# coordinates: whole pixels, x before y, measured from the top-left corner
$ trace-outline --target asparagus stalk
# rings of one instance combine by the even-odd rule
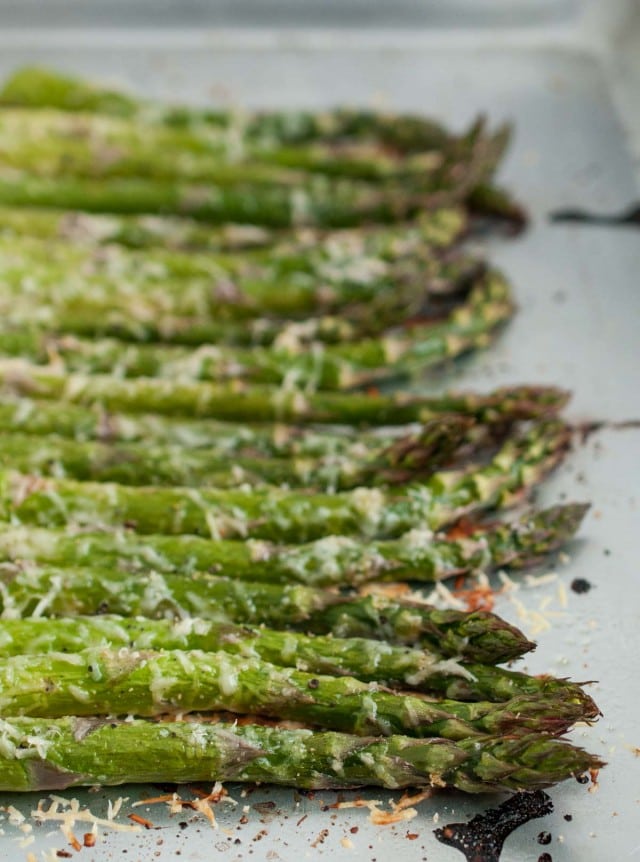
[[[220,623],[191,617],[180,621],[111,615],[51,618],[4,619],[0,621],[0,659],[22,655],[42,655],[53,652],[76,653],[91,648],[129,648],[135,650],[198,650],[210,653],[220,651],[238,656],[251,656],[282,667],[292,667],[311,674],[348,675],[367,681],[388,683],[430,692],[430,677],[463,678],[473,683],[473,676],[454,659],[444,658],[435,651],[395,646],[361,638],[343,639],[330,636],[310,636],[302,633]]]
[[[177,575],[152,572],[145,575],[127,573],[110,568],[64,568],[2,564],[0,568],[0,587],[3,619],[104,614],[183,619],[194,616],[218,623],[264,624],[273,628],[296,628],[344,637],[359,635],[369,621],[371,639],[384,639],[392,643],[424,646],[446,656],[461,657],[470,662],[495,663],[512,659],[531,649],[532,645],[519,630],[493,614],[482,612],[467,613],[455,610],[440,610],[418,602],[391,599],[383,596],[345,596],[333,591],[289,584],[281,585],[236,580],[202,573]],[[335,621],[325,612],[333,605],[339,606],[340,612]],[[351,613],[354,632],[349,632],[348,620]]]
[[[597,707],[578,685],[554,678],[536,677],[479,664],[463,664],[427,649],[411,649],[369,639],[306,635],[301,633],[219,623],[193,618],[176,622],[166,619],[155,620],[102,615],[92,617],[12,619],[0,622],[0,657],[39,655],[52,652],[75,653],[90,648],[130,648],[136,650],[201,650],[207,652],[221,651],[238,657],[251,656],[281,667],[292,667],[309,674],[328,674],[332,676],[350,676],[358,679],[451,698],[457,701],[485,701],[496,702],[536,699],[547,706],[560,698],[589,718],[599,715]]]
[[[138,487],[42,478],[11,472],[0,473],[0,517],[12,523],[49,527],[66,524],[88,527],[132,527],[139,533],[193,534],[221,538],[254,538],[299,543],[334,534],[384,538],[397,536],[417,526],[436,529],[472,513],[503,507],[535,485],[565,454],[570,434],[566,425],[554,420],[535,424],[523,434],[507,440],[487,466],[434,473],[429,479],[387,490],[361,487],[333,494],[306,494],[300,491],[277,488],[253,489],[210,489]]]
[[[251,225],[235,224],[208,226],[188,218],[126,215],[98,215],[69,210],[0,207],[0,236],[20,239],[31,237],[39,240],[78,244],[87,249],[113,245],[139,249],[208,253],[234,252],[260,249],[278,254],[294,251],[305,257],[321,249],[327,250],[360,249],[360,253],[388,259],[420,253],[425,256],[450,247],[468,231],[468,216],[462,207],[443,208],[424,213],[412,223],[382,228],[366,227],[356,231],[320,232],[307,229],[288,234]]]
[[[530,386],[508,387],[485,395],[474,393],[445,393],[441,395],[421,396],[404,392],[379,394],[314,392],[304,393],[298,388],[258,386],[249,387],[238,382],[225,385],[152,379],[121,380],[110,375],[65,375],[16,360],[0,360],[0,390],[6,395],[24,395],[57,402],[54,409],[60,412],[59,424],[65,428],[76,427],[66,414],[71,405],[98,406],[110,412],[153,413],[181,419],[203,418],[237,422],[287,422],[352,425],[359,427],[425,422],[444,413],[458,413],[474,417],[481,422],[495,424],[522,419],[533,419],[555,414],[566,404],[569,394],[555,387]],[[169,428],[169,423],[156,416],[153,427]],[[110,425],[130,427],[129,420],[119,422],[116,416]],[[150,420],[139,417],[134,421],[145,428]],[[101,436],[105,422],[101,419],[99,425]],[[187,427],[174,421],[171,427]]]
[[[0,237],[1,273],[5,292],[15,303],[24,295],[49,301],[57,312],[70,314],[78,304],[77,319],[97,308],[106,312],[109,302],[117,311],[126,299],[131,313],[140,317],[147,306],[150,312],[177,316],[225,316],[242,319],[268,313],[303,317],[375,299],[393,309],[392,294],[399,292],[404,303],[431,290],[443,294],[464,290],[481,269],[478,262],[453,249],[446,254],[436,253],[429,242],[428,220],[425,227],[394,226],[375,230],[333,232],[324,236],[302,233],[265,249],[248,250],[244,254],[178,251],[164,248],[139,250],[66,241],[50,241],[27,236]]]
[[[458,205],[463,202],[477,184],[484,181],[496,164],[493,152],[485,159],[484,145],[482,152],[468,164],[450,187],[434,191],[410,190],[399,184],[377,183],[344,179],[334,180],[321,175],[310,175],[303,184],[293,183],[288,185],[242,182],[224,185],[133,178],[102,180],[67,177],[44,178],[17,171],[6,174],[0,181],[0,205],[77,210],[92,213],[178,215],[213,224],[236,222],[275,228],[310,226],[332,228],[354,227],[366,223],[386,224],[414,218],[427,210]]]
[[[362,735],[390,735],[394,733],[459,739],[486,734],[496,735],[529,731],[562,734],[575,722],[586,718],[582,701],[573,702],[565,696],[546,700],[519,698],[503,703],[447,701],[431,702],[407,693],[397,694],[351,677],[335,677],[280,667],[253,657],[224,652],[139,650],[98,648],[71,654],[52,652],[45,655],[15,656],[0,660],[0,690],[6,714],[56,718],[68,715],[120,715],[155,716],[163,714],[222,710],[245,715],[257,714],[312,724],[323,728]]]
[[[113,481],[128,485],[157,485],[229,488],[269,484],[329,491],[361,486],[398,484],[431,474],[441,465],[450,463],[470,434],[472,424],[468,418],[452,415],[432,420],[417,431],[389,442],[382,438],[377,448],[363,446],[359,452],[354,444],[351,456],[345,453],[302,458],[265,457],[258,454],[235,456],[231,465],[228,452],[217,456],[208,449],[191,450],[183,447],[147,446],[140,444],[110,444],[69,441],[57,438],[10,434],[0,435],[0,467],[16,469],[25,473],[103,482]]]
[[[144,100],[124,92],[108,89],[75,76],[68,76],[54,70],[36,67],[25,67],[13,73],[5,82],[0,93],[0,105],[28,108],[53,108],[59,110],[150,121],[174,127],[198,128],[202,125],[223,128],[241,123],[248,137],[263,137],[284,144],[300,144],[319,139],[329,141],[340,140],[345,137],[378,138],[383,144],[408,152],[415,150],[442,148],[450,137],[443,127],[432,120],[419,116],[385,114],[369,110],[337,109],[319,112],[297,111],[280,111],[260,112],[244,117],[233,111],[160,104]]]
[[[297,345],[292,349],[273,347],[244,349],[205,345],[196,351],[179,347],[142,345],[124,348],[121,342],[108,339],[97,341],[64,337],[57,339],[26,331],[0,333],[0,353],[28,358],[36,362],[46,362],[53,354],[68,372],[107,373],[116,367],[120,374],[130,377],[155,377],[204,380],[244,379],[264,383],[281,383],[292,377],[314,388],[342,389],[360,386],[389,378],[406,377],[477,348],[485,347],[498,327],[511,317],[513,308],[507,283],[495,272],[477,284],[466,301],[441,323],[414,327],[410,333],[390,334],[345,345],[314,345],[313,349],[301,352]]]
[[[73,440],[80,443],[88,441],[136,446],[127,452],[129,457],[136,458],[142,450],[139,444],[144,441],[153,446],[179,447],[188,452],[205,449],[211,459],[262,455],[268,458],[363,458],[368,453],[374,455],[396,443],[400,438],[419,433],[421,426],[416,423],[358,431],[347,426],[311,427],[274,424],[264,425],[235,424],[208,420],[182,420],[155,415],[123,415],[107,414],[96,408],[87,408],[76,405],[19,399],[0,401],[0,432],[6,441],[11,437],[32,438],[35,446],[39,439],[53,436],[57,440]],[[472,450],[498,439],[512,423],[506,418],[504,423],[481,425],[468,416],[442,413],[429,420],[441,428],[469,422],[465,446]]]
[[[194,536],[137,535],[131,532],[97,533],[82,532],[77,534],[39,528],[0,526],[0,559],[12,562],[31,560],[56,566],[80,566],[93,565],[117,568],[125,572],[153,570],[161,572],[190,574],[195,571],[209,571],[226,577],[271,583],[298,583],[310,586],[355,586],[372,581],[409,580],[428,583],[457,575],[502,568],[522,568],[534,564],[544,556],[568,542],[575,533],[588,507],[580,504],[570,504],[526,514],[513,524],[497,524],[476,531],[466,538],[446,539],[418,530],[394,540],[372,542],[333,536],[304,545],[280,546],[258,541],[209,540]]]
[[[225,320],[208,313],[199,318],[194,315],[174,314],[163,309],[160,297],[146,296],[126,313],[124,296],[112,303],[85,297],[78,304],[69,298],[39,308],[36,324],[49,330],[51,343],[61,341],[50,336],[56,334],[117,338],[123,341],[139,342],[160,341],[166,344],[194,346],[220,344],[242,346],[291,346],[298,350],[309,349],[318,343],[348,343],[360,338],[376,336],[393,327],[405,325],[408,320],[440,319],[447,310],[444,303],[433,303],[425,293],[400,289],[397,295],[382,295],[367,303],[356,303],[342,309],[340,316],[333,314],[312,315],[304,321],[264,317],[255,317],[242,320]],[[33,305],[25,296],[13,301],[5,298],[4,334],[9,329],[23,329],[34,325]],[[128,345],[120,344],[121,357]],[[61,343],[70,343],[66,337]]]
[[[409,115],[393,115],[364,110],[337,109],[315,113],[302,111],[262,112],[244,116],[234,112],[179,106],[167,106],[145,101],[128,94],[99,87],[92,83],[50,70],[29,67],[17,71],[5,82],[0,95],[0,105],[27,108],[48,109],[126,119],[143,119],[144,125],[155,124],[195,132],[230,128],[239,132],[249,141],[263,140],[271,145],[302,144],[319,141],[330,142],[351,138],[368,140],[377,139],[386,149],[393,148],[405,153],[447,148],[453,139],[442,126],[430,119]]]
[[[180,721],[169,724],[142,720],[126,721],[68,717],[59,719],[5,718],[0,724],[0,789],[12,792],[55,790],[84,785],[162,782],[227,781],[266,782],[309,789],[344,789],[373,785],[394,789],[425,786],[452,787],[468,792],[534,790],[602,766],[602,760],[567,743],[542,735],[452,741],[394,736],[375,739],[328,732],[249,725]]]
[[[55,270],[48,261],[39,275],[29,258],[24,258],[19,267],[12,257],[5,284],[5,298],[0,301],[5,335],[11,344],[11,329],[33,328],[34,323],[55,333],[113,337],[136,342],[152,341],[191,346],[210,344],[269,346],[295,351],[322,342],[339,344],[377,335],[395,327],[439,322],[466,297],[484,273],[484,265],[476,261],[452,258],[443,265],[435,262],[409,279],[403,271],[397,281],[384,276],[375,295],[359,300],[357,295],[374,288],[347,282],[330,287],[331,279],[318,277],[321,286],[313,292],[308,276],[285,274],[284,283],[270,284],[275,274],[268,273],[260,296],[260,282],[250,282],[254,295],[250,298],[234,287],[232,291],[223,286],[217,293],[199,274],[194,281],[157,282],[157,274],[164,269],[146,268],[147,261],[130,277],[122,273],[98,274],[98,284],[93,276],[78,278],[63,271],[54,285]],[[26,351],[41,350],[35,337],[19,333]],[[298,315],[306,308],[309,314],[305,319],[281,319],[280,314]],[[34,316],[34,302],[42,292],[42,303]],[[293,279],[298,281],[292,290],[281,291]],[[342,293],[346,304],[336,307]],[[23,349],[16,340],[12,352]],[[25,277],[30,291],[24,291]],[[132,284],[138,285],[133,297]],[[9,290],[8,279],[14,282]]]
[[[0,141],[6,166],[44,177],[71,176],[79,178],[102,178],[145,177],[160,180],[178,180],[222,184],[246,181],[253,183],[304,183],[310,172],[340,178],[373,181],[411,181],[424,189],[437,190],[455,182],[467,164],[482,155],[486,177],[491,176],[508,140],[508,129],[502,128],[493,136],[487,135],[484,120],[477,121],[464,137],[444,139],[436,152],[430,148],[401,153],[384,146],[381,141],[352,139],[338,143],[316,140],[302,146],[284,146],[278,141],[245,135],[237,124],[234,129],[174,127],[151,121],[141,123],[121,118],[96,117],[90,114],[75,114],[50,108],[36,110],[5,108],[0,115]]]
[[[473,141],[483,138],[484,124],[481,119],[460,139],[453,138],[438,124],[424,117],[345,109],[317,113],[301,112],[265,112],[244,116],[231,112],[160,106],[143,102],[123,93],[97,87],[90,83],[46,70],[27,68],[17,72],[7,81],[0,95],[0,104],[34,108],[47,108],[125,118],[145,118],[145,125],[159,123],[174,128],[196,130],[224,129],[237,142],[239,134],[247,141],[261,141],[284,149],[271,155],[275,162],[298,166],[313,167],[314,152],[309,162],[309,145],[339,143],[343,151],[345,139],[372,143],[386,154],[392,151],[402,154],[428,153],[421,160],[429,165],[434,152],[450,150],[466,152]],[[488,214],[514,218],[516,224],[522,225],[522,209],[509,201],[501,191],[481,183],[471,194],[473,208],[482,212],[486,202]],[[322,157],[315,167],[324,170],[346,170],[351,176],[363,163],[337,158],[335,151],[329,161]],[[492,140],[495,161],[501,156],[508,139],[508,129],[501,129]],[[374,176],[379,176],[382,168],[380,158],[373,161]],[[364,163],[366,177],[371,175],[371,159]]]

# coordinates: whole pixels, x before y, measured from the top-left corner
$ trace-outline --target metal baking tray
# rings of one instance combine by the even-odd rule
[[[575,391],[569,414],[577,421],[600,419],[615,423],[640,417],[640,289],[640,233],[635,229],[551,224],[548,212],[569,205],[605,211],[621,207],[637,196],[633,166],[602,62],[566,32],[482,30],[351,31],[169,30],[5,30],[0,35],[0,76],[25,63],[36,62],[126,85],[148,96],[202,102],[211,100],[263,107],[319,107],[340,103],[426,112],[460,128],[482,109],[496,122],[509,119],[517,131],[500,177],[530,209],[531,225],[521,238],[489,240],[489,253],[514,281],[519,308],[517,317],[490,352],[475,357],[444,384],[482,389],[520,381],[548,381]],[[543,486],[539,501],[592,500],[593,506],[580,538],[553,570],[558,577],[536,587],[523,585],[514,597],[531,611],[542,610],[551,627],[536,634],[540,647],[519,668],[599,681],[591,688],[605,715],[595,728],[577,730],[571,737],[608,760],[595,793],[571,780],[551,791],[555,812],[520,829],[505,844],[503,862],[534,862],[545,851],[557,862],[640,858],[640,700],[637,654],[640,617],[640,587],[635,540],[639,532],[640,431],[631,427],[604,429],[577,446],[564,467]],[[330,791],[307,798],[291,790],[257,788],[245,795],[239,785],[228,786],[236,805],[217,805],[218,829],[187,811],[170,818],[159,805],[134,809],[158,827],[133,834],[102,830],[97,845],[78,854],[86,862],[168,860],[327,860],[462,860],[459,852],[436,842],[434,826],[464,820],[496,804],[496,798],[440,794],[420,804],[416,819],[384,828],[370,824],[366,809],[322,810],[337,799]],[[34,827],[35,843],[20,847],[24,835],[3,814],[0,858],[13,862],[54,847],[71,851],[55,825]],[[109,799],[128,797],[118,821],[125,822],[133,801],[159,794],[154,787],[124,787],[105,792],[69,793],[98,815],[105,815]],[[530,631],[531,617],[521,620],[512,594],[499,598],[497,610]],[[2,796],[0,803],[27,813],[37,805],[38,796]],[[578,596],[568,587],[578,575],[593,583],[590,592]],[[374,790],[365,796],[385,801],[398,795]],[[551,844],[544,847],[536,842],[541,830],[551,833]]]

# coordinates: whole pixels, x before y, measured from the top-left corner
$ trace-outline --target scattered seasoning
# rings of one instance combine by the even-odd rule
[[[381,800],[366,800],[359,798],[352,801],[342,801],[334,803],[328,807],[337,809],[356,808],[368,808],[370,812],[369,821],[377,826],[385,826],[412,819],[417,816],[418,812],[413,806],[432,796],[432,789],[428,789],[412,796],[405,792],[397,804],[390,800],[391,811],[380,810]]]
[[[96,834],[92,832],[84,833],[83,839],[83,843],[85,847],[90,848],[95,846],[96,842]]]
[[[538,843],[542,845],[550,845],[552,838],[551,833],[545,831],[541,831],[537,838]]]
[[[573,820],[573,816],[570,814],[565,814],[564,816],[564,820],[568,822],[570,822]]]
[[[56,851],[56,856],[60,858],[72,858],[72,853],[68,851],[63,849],[60,849]]]
[[[589,777],[583,774],[581,775],[576,776],[576,780],[579,784],[584,785],[589,783]]]
[[[313,848],[316,848],[319,844],[323,844],[329,834],[329,830],[324,827],[319,833],[314,841],[309,845]]]
[[[552,857],[549,853],[545,852],[545,853],[541,854],[538,859],[538,862],[552,862]]]
[[[517,793],[495,809],[490,809],[466,823],[454,823],[434,830],[434,835],[441,843],[459,850],[469,862],[499,862],[505,840],[514,830],[532,820],[545,816],[553,811],[552,799],[544,792],[540,790],[530,793]]]
[[[454,590],[453,595],[459,600],[463,601],[468,611],[485,611],[489,612],[494,610],[496,593],[489,585],[480,585],[471,588]]]
[[[128,819],[142,826],[146,829],[150,829],[155,828],[153,823],[147,819],[133,813],[127,815]]]
[[[571,588],[575,593],[580,594],[584,594],[590,591],[592,587],[591,583],[587,579],[581,578],[575,578],[571,583]]]

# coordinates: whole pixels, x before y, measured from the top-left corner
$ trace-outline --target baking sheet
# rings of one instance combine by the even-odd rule
[[[449,383],[481,389],[528,380],[561,384],[575,391],[569,414],[576,420],[599,419],[618,421],[640,418],[639,352],[640,296],[640,234],[639,230],[551,225],[548,211],[569,205],[612,211],[636,197],[633,169],[599,61],[572,44],[529,35],[504,40],[491,34],[387,34],[224,32],[76,32],[0,34],[0,76],[25,63],[37,62],[128,85],[148,96],[199,101],[210,99],[263,107],[365,104],[428,112],[460,128],[481,108],[495,121],[512,119],[518,131],[501,176],[529,207],[533,223],[523,238],[490,242],[490,253],[514,281],[520,313],[489,353],[475,357]],[[539,649],[518,668],[598,681],[591,689],[605,716],[596,727],[577,731],[571,737],[610,762],[595,793],[571,780],[551,791],[556,812],[519,830],[505,845],[503,862],[534,862],[546,851],[555,861],[640,858],[640,755],[640,703],[637,661],[640,591],[635,539],[639,531],[640,430],[608,429],[590,437],[540,492],[540,504],[569,499],[594,501],[580,539],[554,570],[559,578],[543,586],[521,589],[515,597],[530,611],[543,607],[552,627],[537,634]],[[290,790],[258,789],[243,797],[240,785],[228,785],[237,805],[217,806],[218,830],[188,811],[169,819],[160,806],[134,809],[159,828],[133,834],[103,833],[95,848],[80,851],[84,860],[184,860],[349,860],[462,860],[462,856],[433,838],[434,824],[463,820],[496,803],[496,798],[443,794],[421,804],[416,819],[383,829],[369,824],[366,810],[321,810],[337,798],[328,791],[307,799]],[[61,834],[46,825],[34,828],[35,843],[21,848],[22,833],[4,819],[0,858],[12,862],[47,848],[68,848]],[[109,792],[72,793],[95,813],[105,815],[109,798],[128,797],[121,822],[135,800],[159,794],[158,788],[126,787]],[[28,813],[40,796],[3,797],[0,802]],[[500,598],[497,610],[526,628],[511,597]],[[589,579],[594,589],[581,596],[568,589],[575,576]],[[553,835],[550,846],[541,847],[535,838],[543,829]],[[372,791],[365,795],[385,801],[398,795]],[[567,586],[567,605],[563,606],[559,583]]]

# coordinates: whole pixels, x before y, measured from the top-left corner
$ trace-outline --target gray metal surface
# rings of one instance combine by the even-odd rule
[[[545,43],[529,36],[502,42],[489,34],[473,39],[463,34],[385,35],[228,33],[62,34],[45,36],[5,34],[0,55],[0,76],[23,63],[36,61],[130,85],[146,95],[199,100],[214,98],[254,106],[320,106],[337,103],[376,104],[431,113],[460,128],[481,108],[495,120],[513,120],[518,131],[501,177],[526,203],[533,217],[529,231],[519,240],[491,242],[491,252],[515,283],[520,314],[488,354],[474,358],[451,384],[481,388],[517,381],[546,381],[570,387],[575,393],[570,412],[575,420],[639,419],[640,231],[550,225],[548,211],[569,204],[609,211],[638,196],[632,166],[602,67],[590,54],[559,41]],[[521,667],[598,682],[592,688],[605,716],[596,727],[575,732],[572,738],[610,761],[595,793],[571,780],[551,791],[556,812],[519,830],[505,845],[504,862],[534,862],[545,850],[558,862],[640,858],[640,706],[638,665],[640,594],[636,541],[639,532],[640,430],[608,429],[590,437],[544,487],[540,500],[545,503],[567,498],[594,501],[581,537],[551,583],[520,589],[515,598],[530,610],[543,610],[551,628],[536,633],[540,648]],[[442,794],[422,803],[414,821],[384,828],[369,824],[366,810],[321,810],[337,798],[329,792],[303,799],[293,792],[259,789],[242,799],[240,786],[228,788],[239,805],[217,807],[219,830],[213,831],[203,819],[181,828],[190,811],[169,819],[159,806],[135,811],[150,817],[160,829],[132,834],[110,833],[78,857],[88,860],[229,860],[388,860],[462,860],[461,855],[433,839],[434,824],[462,820],[495,803],[495,799]],[[0,855],[11,862],[46,847],[64,847],[60,833],[48,837],[47,825],[35,829],[36,844],[20,849],[16,829],[3,822]],[[75,794],[96,813],[105,813],[107,799],[123,795],[131,801],[159,793],[157,788],[127,787],[121,791]],[[511,596],[501,596],[496,609],[528,629],[532,619],[521,619]],[[579,575],[594,584],[589,594],[577,595],[568,586]],[[4,798],[0,804],[12,803],[25,812],[34,807],[38,797]],[[540,847],[535,838],[543,828],[553,836],[549,847]],[[371,792],[367,796],[387,801],[393,794]]]
[[[393,0],[254,0],[126,0],[45,0],[0,0],[0,19],[5,27],[52,27],[56,28],[112,26],[146,28],[152,23],[154,27],[246,27],[265,26],[276,28],[332,26],[361,28],[411,26],[432,27],[436,26],[489,27],[558,24],[575,16],[585,4],[585,0]]]

